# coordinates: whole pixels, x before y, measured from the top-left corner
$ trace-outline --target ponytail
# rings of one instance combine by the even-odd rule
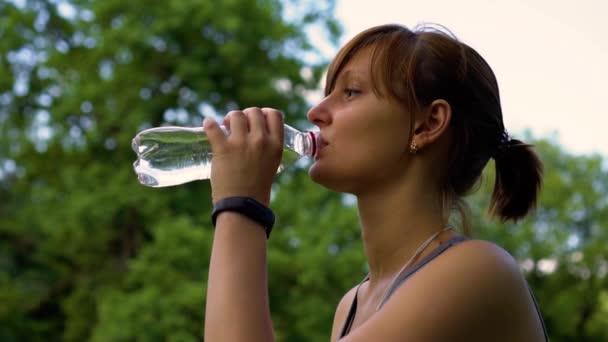
[[[543,165],[531,145],[527,144],[515,139],[510,139],[494,156],[495,162],[496,176],[494,188],[490,203],[489,212],[493,216],[504,222],[509,220],[516,221],[525,216],[536,207],[538,197],[541,187],[541,182],[543,171]]]

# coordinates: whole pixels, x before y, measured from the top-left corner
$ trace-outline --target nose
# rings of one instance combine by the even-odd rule
[[[326,98],[313,107],[308,111],[307,116],[308,121],[320,128],[324,127],[331,123],[331,115],[329,109],[327,105],[327,98]]]

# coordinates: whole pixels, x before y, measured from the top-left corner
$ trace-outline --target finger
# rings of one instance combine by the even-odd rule
[[[284,125],[284,114],[276,109],[270,108],[263,108],[262,111],[266,117],[266,121],[271,138],[276,142],[283,145]]]
[[[230,117],[227,115],[223,117],[222,124],[225,127],[228,132],[230,132]]]
[[[203,121],[203,125],[204,131],[208,138],[211,144],[213,149],[220,144],[221,144],[226,140],[226,136],[222,130],[217,122],[212,118],[207,117]]]
[[[248,131],[248,121],[246,117],[242,111],[238,111],[230,111],[226,116],[224,120],[226,127],[229,127],[230,133],[230,137],[244,139]]]
[[[267,135],[268,131],[265,117],[261,109],[255,107],[244,110],[245,115],[249,118],[249,131],[252,136],[263,137]]]

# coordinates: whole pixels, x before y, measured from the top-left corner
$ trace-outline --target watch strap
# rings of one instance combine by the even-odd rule
[[[265,230],[268,239],[271,232],[275,221],[275,217],[271,209],[251,197],[239,196],[229,197],[220,200],[215,203],[212,213],[212,223],[215,228],[218,215],[223,212],[226,211],[236,212],[245,216],[260,224]]]

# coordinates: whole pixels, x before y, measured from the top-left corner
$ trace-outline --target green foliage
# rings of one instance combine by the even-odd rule
[[[203,230],[187,217],[174,217],[158,223],[153,227],[154,237],[153,241],[142,247],[140,253],[129,265],[129,270],[122,289],[108,288],[106,294],[99,300],[98,320],[91,341],[128,341],[132,340],[145,341],[165,340],[176,341],[196,341],[200,339],[203,316],[205,285],[212,233],[208,230]]]
[[[325,64],[308,42],[305,31],[309,25],[321,25],[335,43],[340,25],[334,21],[332,1],[225,0],[221,1],[170,0],[165,2],[104,0],[72,1],[73,15],[66,16],[55,1],[30,0],[20,9],[12,2],[0,2],[0,341],[200,341],[211,240],[209,188],[207,182],[195,182],[172,188],[152,189],[139,185],[132,170],[131,138],[142,129],[163,124],[199,125],[203,116],[254,105],[284,108],[291,123],[301,122],[307,109],[305,91],[316,88]],[[469,198],[475,235],[498,243],[512,253],[522,265],[543,309],[552,341],[608,341],[607,250],[603,243],[608,237],[608,169],[602,156],[578,156],[567,153],[553,141],[535,141],[545,165],[545,183],[537,213],[516,224],[498,224],[485,214],[493,181],[493,165],[488,165],[480,190]],[[311,183],[303,167],[283,171],[275,185],[272,205],[279,218],[269,246],[269,278],[272,314],[278,341],[325,341],[329,336],[335,307],[342,295],[365,276],[366,267],[353,198],[328,191]]]
[[[287,20],[284,13],[296,4],[274,0],[176,1],[73,1],[29,0],[25,2],[0,2],[0,341],[62,340],[66,341],[201,340],[204,308],[204,295],[211,238],[209,188],[205,181],[174,188],[150,189],[139,185],[132,170],[131,138],[142,129],[163,124],[199,126],[203,116],[251,106],[265,106],[285,109],[288,121],[304,115],[308,106],[304,97],[306,91],[316,88],[326,62],[309,43],[305,32],[311,25],[324,28],[330,40],[336,40],[339,31],[333,17],[333,1],[299,2],[299,14]]]
[[[478,221],[474,229],[478,237],[494,241],[508,250],[521,264],[540,304],[552,341],[599,341],[608,340],[608,332],[605,328],[608,321],[606,298],[608,294],[608,249],[604,246],[608,235],[608,172],[606,159],[599,155],[571,155],[559,147],[555,142],[541,140],[536,142],[537,149],[544,163],[545,171],[543,188],[536,212],[520,222],[508,224],[499,224],[489,218],[485,212],[492,189],[494,165],[487,166],[480,191],[470,199],[473,216]]]
[[[343,196],[313,185],[304,170],[297,170],[294,174],[283,174],[277,185],[277,192],[272,205],[278,217],[276,225],[280,228],[273,234],[269,247],[269,263],[271,308],[278,341],[327,341],[330,337],[333,317],[337,303],[347,290],[363,279],[366,273],[364,256],[362,252],[356,207],[345,204]]]

